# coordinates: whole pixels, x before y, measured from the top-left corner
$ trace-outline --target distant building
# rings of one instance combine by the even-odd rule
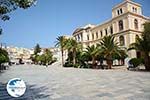
[[[61,53],[60,48],[52,47],[54,48],[50,48],[48,49],[52,52],[53,56],[53,57],[57,58],[58,61],[62,60],[61,59]]]
[[[90,25],[92,24],[87,25],[84,27],[77,28],[73,33],[74,38],[79,42],[81,42],[84,48],[85,48],[88,46],[94,45],[100,41],[104,36],[113,35],[117,41],[118,42],[119,42],[122,47],[124,47],[128,48],[130,44],[135,42],[137,37],[139,37],[141,34],[143,30],[143,24],[148,21],[150,21],[150,18],[146,17],[142,14],[142,10],[141,5],[130,0],[124,0],[123,2],[117,5],[112,8],[112,18],[105,22],[101,24],[97,25]],[[131,58],[140,56],[140,52],[133,50],[128,52],[129,57]]]
[[[7,47],[7,51],[9,55],[10,60],[14,62],[18,62],[20,58],[21,59],[25,62],[28,61],[29,61],[31,54],[33,54],[33,49],[22,48],[10,46],[11,47]]]

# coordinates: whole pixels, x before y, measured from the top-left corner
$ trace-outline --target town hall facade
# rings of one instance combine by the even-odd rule
[[[82,43],[83,47],[84,48],[88,47],[86,46],[96,45],[104,36],[111,35],[115,36],[116,41],[119,42],[122,47],[129,48],[129,46],[130,44],[135,42],[137,37],[141,37],[140,36],[143,30],[143,24],[148,21],[150,21],[150,18],[147,17],[142,14],[142,10],[141,5],[130,0],[124,0],[123,2],[117,5],[112,8],[112,18],[105,22],[101,24],[97,25],[92,25],[90,24],[83,27],[78,28],[73,32],[73,36],[77,41]],[[140,56],[138,52],[134,50],[130,51],[128,53],[129,58],[137,57]]]

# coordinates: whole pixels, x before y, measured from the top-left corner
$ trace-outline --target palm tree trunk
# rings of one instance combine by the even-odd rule
[[[145,62],[144,66],[145,64],[145,69],[148,71],[150,71],[150,60],[149,53],[145,53],[144,58],[144,64]]]
[[[95,68],[95,58],[92,58],[92,66],[94,70]]]
[[[73,63],[75,66],[76,62],[76,53],[77,52],[73,51]]]
[[[107,60],[108,69],[111,69],[112,67],[112,61],[111,60]]]
[[[62,56],[62,68],[64,64],[64,57],[63,56],[64,52],[62,48],[61,52]]]

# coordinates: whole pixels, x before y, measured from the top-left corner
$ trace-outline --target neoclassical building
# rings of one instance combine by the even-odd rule
[[[83,47],[85,48],[88,46],[94,45],[100,41],[104,36],[110,35],[114,35],[116,40],[117,41],[119,42],[121,46],[128,48],[130,44],[135,42],[137,37],[142,33],[143,29],[143,23],[147,22],[145,21],[150,21],[150,18],[146,17],[142,14],[142,10],[141,5],[130,0],[124,0],[123,2],[117,5],[112,8],[112,18],[105,22],[101,24],[97,25],[92,25],[90,24],[83,27],[78,28],[73,32],[73,36],[77,41],[82,43]],[[141,56],[139,55],[141,54],[137,51],[133,51],[135,50],[127,52],[130,58]]]

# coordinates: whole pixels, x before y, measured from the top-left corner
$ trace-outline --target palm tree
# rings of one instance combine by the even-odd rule
[[[66,42],[65,36],[60,36],[55,39],[57,39],[56,44],[55,46],[58,47],[60,47],[61,51],[62,59],[62,67],[64,63],[64,56],[63,58],[64,52],[65,47],[64,49],[65,45],[65,40]]]
[[[150,71],[150,55],[149,57],[150,51],[150,23],[145,23],[144,26],[144,31],[140,39],[139,37],[136,38],[136,42],[131,44],[130,45],[129,49],[127,50],[131,50],[134,49],[141,52],[142,53],[144,57],[144,61],[145,69],[148,71]]]
[[[128,57],[127,53],[126,52],[126,48],[123,50],[118,51],[120,52],[118,56],[118,54],[113,55],[113,59],[117,59],[119,61],[119,65],[124,65],[126,63],[124,61],[126,57]]]
[[[79,49],[81,49],[81,47],[80,43],[78,43],[75,39],[71,38],[70,38],[66,40],[65,43],[65,48],[68,49],[68,53],[71,52],[72,52],[73,56],[72,54],[73,58],[73,64],[76,64],[76,54]]]
[[[91,45],[93,46],[88,46],[86,49],[85,54],[91,57],[92,63],[92,67],[95,68],[96,60],[96,59],[98,56],[100,52],[100,51],[98,47],[99,46]]]
[[[143,35],[142,34],[142,38],[137,37],[139,38],[137,38],[136,43],[134,43],[130,44],[130,46],[128,50],[130,50],[134,49],[141,52],[144,56],[144,61],[145,69],[148,71],[150,71],[150,56],[149,58],[150,49],[149,42],[147,41],[145,36]]]
[[[118,41],[117,43],[114,39],[114,36],[105,36],[100,42],[98,45],[101,49],[101,53],[104,54],[104,58],[105,58],[109,69],[111,69],[113,62],[113,55],[116,54],[120,55],[120,52],[121,48],[119,46]]]

